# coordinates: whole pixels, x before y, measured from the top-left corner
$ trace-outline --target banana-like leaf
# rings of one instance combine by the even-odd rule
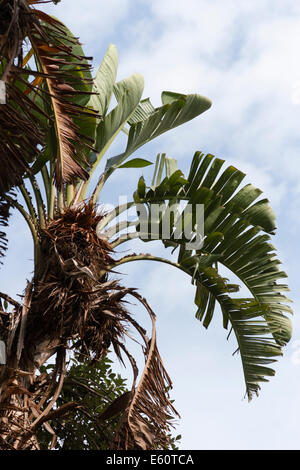
[[[275,231],[275,215],[266,199],[258,199],[262,191],[249,184],[239,188],[245,174],[231,165],[220,174],[224,161],[213,156],[195,152],[188,178],[184,178],[176,163],[163,155],[158,157],[151,186],[147,188],[144,179],[140,178],[134,197],[135,202],[144,205],[145,209],[143,217],[138,218],[137,232],[128,234],[128,239],[139,237],[143,240],[161,239],[167,247],[179,248],[177,266],[190,275],[196,287],[195,302],[198,308],[196,316],[207,328],[212,320],[216,304],[220,305],[223,316],[223,323],[226,329],[230,323],[239,345],[249,400],[259,389],[259,384],[275,373],[267,365],[282,354],[281,349],[291,338],[291,321],[285,314],[293,312],[288,304],[290,300],[285,296],[288,286],[279,282],[287,275],[277,267],[281,263],[276,257],[275,248],[270,242],[270,235]],[[180,211],[172,210],[185,200],[193,209],[201,203],[204,213],[202,246],[193,251],[187,249],[188,239],[183,236],[186,220],[193,225],[195,221],[180,218]],[[219,265],[225,267],[247,287],[252,297],[248,299],[232,297],[231,294],[238,292],[240,286],[232,283],[221,275],[218,269]],[[155,221],[153,214],[153,204],[162,204],[161,209]],[[170,227],[170,238],[164,239],[168,223]],[[195,232],[200,228],[193,226]],[[166,176],[162,177],[165,169]]]
[[[153,163],[147,160],[139,158],[135,158],[125,163],[118,168],[142,168],[153,164]]]
[[[98,155],[93,167],[96,167],[98,163],[115,138],[125,125],[139,104],[142,94],[144,86],[144,78],[139,74],[137,73],[121,81],[114,85],[113,89],[118,102],[117,106],[108,114],[104,118],[102,122],[100,122],[97,128],[96,145],[97,153]]]
[[[115,83],[117,73],[118,61],[118,55],[116,47],[111,43],[108,48],[101,64],[98,70],[94,81],[93,88],[93,92],[97,93],[96,95],[92,95],[89,103],[94,109],[98,110],[101,115],[105,116],[107,112],[113,92],[113,88]]]
[[[128,121],[128,124],[131,125],[137,123],[137,122],[146,120],[149,116],[155,112],[155,109],[152,104],[149,98],[148,98],[141,100],[141,101],[133,114]]]
[[[105,171],[110,172],[122,164],[124,160],[139,148],[151,140],[168,131],[193,119],[210,108],[211,104],[210,100],[198,94],[185,95],[181,94],[172,94],[177,97],[171,101],[165,102],[161,107],[154,109],[149,100],[143,100],[133,116],[129,122],[130,126],[127,145],[125,152],[108,160]],[[164,97],[172,92],[163,92],[162,97]]]

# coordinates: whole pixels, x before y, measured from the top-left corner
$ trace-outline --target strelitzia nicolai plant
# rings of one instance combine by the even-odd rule
[[[41,0],[2,0],[0,22],[0,75],[6,91],[5,102],[0,108],[0,223],[7,226],[10,208],[14,208],[22,214],[31,232],[34,248],[34,275],[27,285],[22,304],[1,292],[2,303],[0,312],[1,336],[6,348],[6,363],[0,367],[0,449],[39,449],[37,434],[42,425],[52,436],[52,448],[57,438],[50,421],[61,419],[76,409],[84,411],[84,404],[72,401],[56,408],[68,371],[66,351],[71,348],[86,364],[97,363],[111,347],[122,362],[126,356],[134,370],[132,388],[114,400],[98,418],[103,422],[119,415],[119,424],[110,444],[111,449],[145,449],[168,448],[170,419],[177,414],[168,394],[172,384],[159,355],[156,339],[155,315],[148,303],[134,288],[122,286],[114,275],[116,268],[130,262],[144,260],[166,263],[188,274],[195,287],[196,317],[208,328],[217,304],[221,307],[224,327],[235,334],[242,363],[248,399],[259,392],[260,384],[275,373],[269,365],[277,359],[291,335],[291,322],[285,313],[292,313],[285,292],[289,287],[278,282],[287,275],[281,270],[270,237],[275,232],[275,216],[267,199],[260,199],[261,191],[250,184],[240,187],[245,174],[231,165],[222,171],[224,160],[197,151],[192,158],[189,174],[185,177],[173,159],[161,154],[157,156],[152,182],[140,177],[132,201],[106,213],[98,204],[102,188],[110,182],[111,175],[120,169],[141,168],[151,163],[143,158],[128,158],[146,143],[166,132],[199,116],[212,105],[208,99],[197,94],[188,95],[166,91],[161,94],[162,104],[156,109],[149,99],[142,99],[144,81],[140,73],[116,82],[118,57],[115,46],[110,45],[95,78],[91,74],[90,58],[85,57],[79,42],[62,22],[38,9]],[[118,247],[135,239],[152,240],[154,223],[155,238],[178,252],[177,261],[145,253],[118,255]],[[144,307],[152,322],[151,339],[126,309],[126,300],[130,297],[137,299]],[[125,342],[129,325],[139,334],[146,366],[139,378],[136,362]],[[107,160],[99,175],[99,170],[109,148],[120,132],[127,134],[127,143],[123,153]],[[193,237],[197,237],[199,230],[194,209],[200,206],[203,210],[203,231],[200,245],[187,250],[186,225]],[[223,265],[251,292],[248,298],[237,298],[238,287],[219,273]],[[118,217],[136,205],[144,215],[133,222],[123,217],[121,223]],[[186,203],[192,210],[183,217],[179,207]],[[5,234],[1,232],[1,256],[6,248]],[[153,205],[160,205],[159,216],[153,219]],[[42,368],[51,359],[54,363],[54,369]],[[91,189],[92,174],[99,176]],[[117,104],[111,109],[110,105],[113,94]]]

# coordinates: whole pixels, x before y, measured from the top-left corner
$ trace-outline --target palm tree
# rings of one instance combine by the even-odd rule
[[[0,449],[39,449],[38,432],[42,426],[52,435],[52,448],[57,438],[50,421],[60,420],[75,410],[85,411],[82,402],[71,401],[58,405],[68,374],[66,352],[69,348],[89,367],[99,362],[111,347],[122,362],[126,356],[131,364],[134,376],[132,387],[111,403],[99,417],[102,423],[118,415],[118,424],[110,443],[111,449],[142,449],[169,448],[169,421],[177,414],[168,394],[172,383],[163,365],[156,343],[155,315],[146,300],[133,288],[123,287],[114,275],[116,267],[130,262],[144,260],[166,263],[188,274],[195,287],[196,317],[208,328],[217,304],[221,307],[224,328],[234,332],[238,344],[248,397],[258,393],[261,383],[275,372],[268,366],[278,358],[291,335],[289,299],[285,296],[288,286],[277,282],[287,276],[281,269],[269,236],[275,232],[275,217],[267,199],[260,199],[261,191],[250,184],[240,187],[245,174],[230,165],[222,172],[223,160],[196,151],[186,178],[177,167],[177,161],[163,154],[157,155],[152,182],[141,177],[131,201],[106,213],[98,204],[100,193],[112,174],[119,169],[141,168],[152,163],[140,158],[128,159],[135,151],[154,138],[198,116],[212,106],[208,99],[196,94],[162,93],[162,105],[155,109],[149,99],[142,99],[144,80],[138,73],[116,83],[118,57],[115,46],[110,45],[94,80],[91,74],[90,58],[85,57],[79,42],[62,22],[37,9],[42,0],[2,0],[0,22],[1,80],[6,90],[6,103],[1,105],[0,122],[0,223],[7,226],[10,208],[15,208],[22,214],[31,232],[34,249],[34,275],[27,285],[22,304],[1,292],[1,337],[6,349],[6,362],[0,368]],[[146,253],[118,255],[118,246],[136,238],[146,241],[154,237],[178,253],[177,262]],[[152,322],[151,338],[126,309],[126,301],[131,296],[143,305]],[[139,377],[135,358],[129,353],[125,340],[130,326],[139,335],[146,366]],[[103,172],[98,169],[109,147],[121,131],[127,134],[127,144],[123,153],[107,160]],[[239,287],[221,274],[223,265],[249,290],[249,298],[237,297]],[[196,207],[204,211],[201,243],[191,248],[187,244],[201,233]],[[126,211],[137,206],[140,216],[134,221],[125,218]],[[1,256],[6,250],[6,235],[1,232]],[[116,97],[116,106],[110,110],[111,95]],[[54,365],[50,369],[44,366],[51,359]],[[97,177],[93,188],[91,175]]]

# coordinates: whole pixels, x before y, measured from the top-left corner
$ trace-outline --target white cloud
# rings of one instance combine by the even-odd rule
[[[101,47],[104,41],[104,51],[106,42],[110,42],[108,36],[114,33],[120,21],[124,19],[128,13],[130,0],[111,0],[107,2],[96,0],[88,0],[84,2],[81,0],[62,0],[60,4],[55,5],[51,4],[43,6],[42,9],[48,13],[57,17],[66,24],[75,36],[79,36],[80,40],[84,45],[86,51],[94,53],[95,49]]]
[[[298,58],[298,45],[300,40],[299,19],[299,10],[293,2],[287,2],[287,7],[283,9],[280,2],[272,2],[272,10],[269,1],[240,2],[202,1],[188,0],[183,4],[169,0],[162,2],[154,0],[151,4],[152,18],[133,22],[131,33],[132,42],[120,56],[120,75],[127,75],[138,68],[145,76],[145,94],[153,97],[154,103],[158,105],[161,90],[166,89],[187,92],[198,92],[212,98],[213,106],[205,115],[164,138],[168,149],[168,143],[174,156],[186,155],[189,148],[204,148],[213,153],[223,152],[225,158],[250,161],[255,165],[270,169],[271,174],[294,179],[300,177],[300,165],[291,165],[285,159],[298,138],[298,124],[299,106],[295,106],[295,88],[300,77],[300,64]]]

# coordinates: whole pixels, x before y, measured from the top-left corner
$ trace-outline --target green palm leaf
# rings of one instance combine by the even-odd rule
[[[267,199],[258,199],[261,194],[260,190],[249,184],[239,188],[245,174],[231,166],[219,174],[224,161],[196,151],[191,166],[189,176],[185,179],[175,160],[166,158],[165,155],[158,156],[151,185],[147,188],[144,179],[140,178],[134,197],[135,202],[144,205],[149,218],[152,203],[165,203],[156,222],[157,227],[143,224],[143,233],[140,229],[143,219],[139,219],[136,233],[129,233],[127,239],[138,237],[145,241],[152,239],[152,234],[163,241],[166,247],[179,248],[177,267],[190,275],[196,287],[195,302],[197,306],[196,316],[207,328],[214,315],[216,303],[220,305],[223,316],[223,324],[226,329],[229,323],[235,334],[239,347],[245,378],[247,394],[250,399],[259,389],[259,383],[267,380],[275,372],[266,365],[275,361],[277,356],[282,354],[281,349],[291,338],[291,321],[284,313],[293,313],[288,304],[289,300],[285,295],[288,286],[278,282],[287,275],[277,267],[281,263],[276,257],[275,248],[270,242],[270,235],[275,231],[275,217]],[[187,240],[183,237],[184,223],[178,216],[179,212],[173,211],[173,218],[168,216],[175,205],[185,200],[194,208],[198,204],[203,204],[204,212],[204,230],[202,246],[194,252],[186,249]],[[231,296],[239,290],[239,286],[230,282],[220,274],[219,269],[223,265],[248,288],[251,297],[247,299]],[[164,239],[163,232],[167,220],[170,225],[170,239]],[[124,237],[114,241],[115,246],[124,241]],[[144,256],[139,255],[138,259],[152,259]],[[124,221],[119,229],[126,227]],[[126,256],[121,263],[127,261]],[[129,256],[128,261],[134,258]]]
[[[97,126],[96,140],[97,158],[94,164],[93,168],[95,168],[104,154],[120,131],[121,131],[139,104],[142,94],[144,86],[144,78],[139,74],[137,73],[119,82],[113,86],[113,89],[118,102],[117,106],[108,114],[104,118],[102,122]]]
[[[148,99],[142,102],[129,122],[130,126],[127,145],[125,152],[117,156],[112,158],[107,161],[106,170],[109,173],[122,164],[124,160],[144,144],[164,133],[176,127],[185,123],[201,114],[210,108],[211,104],[210,100],[198,94],[185,95],[181,94],[172,94],[177,97],[170,102],[165,101],[164,97],[172,92],[163,92],[162,97],[163,105],[158,108],[154,108]]]
[[[93,85],[93,91],[97,95],[92,95],[90,99],[89,105],[98,110],[101,115],[105,116],[107,112],[113,92],[113,88],[115,83],[117,73],[118,61],[118,55],[116,47],[111,43],[108,48],[101,64],[97,72]]]

